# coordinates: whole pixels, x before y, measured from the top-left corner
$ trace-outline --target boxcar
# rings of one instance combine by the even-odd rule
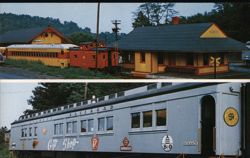
[[[213,157],[217,156],[226,157],[249,157],[249,120],[250,116],[249,99],[250,89],[248,84],[242,83],[188,83],[171,85],[164,83],[158,83],[142,87],[101,97],[94,100],[88,100],[43,111],[34,114],[22,116],[16,121],[12,123],[11,130],[10,149],[16,152],[21,157],[53,157],[57,158],[68,157],[175,157],[182,155],[184,157]]]

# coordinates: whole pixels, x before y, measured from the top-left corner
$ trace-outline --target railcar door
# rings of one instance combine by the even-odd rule
[[[211,156],[215,155],[214,149],[215,147],[215,101],[213,97],[209,95],[208,96],[204,96],[201,100],[201,154],[204,156]]]

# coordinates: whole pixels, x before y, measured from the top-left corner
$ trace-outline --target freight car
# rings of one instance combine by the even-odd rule
[[[69,157],[75,158],[82,157],[100,157],[104,158],[109,157],[176,157],[182,155],[182,157],[240,157],[249,158],[250,145],[250,108],[249,103],[250,85],[247,83],[181,83],[171,85],[166,83],[157,83],[113,94],[95,99],[84,101],[47,110],[28,115],[21,116],[18,120],[12,123],[11,130],[10,148],[21,157],[27,158],[32,157],[60,158]]]
[[[105,69],[109,67],[115,68],[113,67],[119,67],[118,64],[118,52],[112,52],[105,47],[100,47],[97,49],[98,52],[96,56],[96,52],[96,48],[92,48],[85,50],[80,49],[82,48],[76,48],[70,49],[70,66],[75,67],[80,67],[86,69],[95,69],[97,64],[97,68],[100,69]]]

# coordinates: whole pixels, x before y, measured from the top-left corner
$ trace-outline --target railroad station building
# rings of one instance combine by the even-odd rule
[[[122,58],[122,67],[131,70],[134,76],[143,77],[149,74],[165,72],[183,72],[192,73],[198,75],[205,75],[214,73],[213,63],[209,60],[213,57],[217,58],[219,63],[217,66],[217,73],[221,73],[228,72],[229,70],[228,58],[230,53],[241,53],[245,48],[245,44],[242,43],[229,37],[214,23],[179,24],[177,19],[175,19],[174,24],[169,25],[141,27],[135,29],[124,38],[118,41],[119,51]]]
[[[7,46],[13,44],[56,44],[69,43],[73,43],[68,39],[60,32],[54,28],[50,26],[48,26],[46,27],[32,28],[9,31],[1,35],[0,36],[0,45],[3,46]]]
[[[38,61],[44,64],[49,66],[64,67],[69,67],[69,48],[78,46],[71,44],[72,42],[68,39],[60,32],[54,28],[50,26],[47,27],[33,28],[11,31],[10,31],[0,36],[0,45],[6,46],[6,53],[7,59],[20,60],[34,61]]]

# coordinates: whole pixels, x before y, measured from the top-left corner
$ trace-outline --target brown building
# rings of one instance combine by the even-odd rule
[[[228,57],[230,53],[241,53],[245,48],[244,44],[228,37],[216,24],[212,23],[181,24],[178,24],[178,17],[172,25],[153,26],[136,28],[123,39],[118,42],[119,48],[122,58],[124,68],[130,68],[135,76],[144,76],[151,73],[170,72],[170,71],[179,72],[184,72],[193,73],[197,75],[202,75],[214,73],[213,58],[217,58],[217,73],[229,72]]]

